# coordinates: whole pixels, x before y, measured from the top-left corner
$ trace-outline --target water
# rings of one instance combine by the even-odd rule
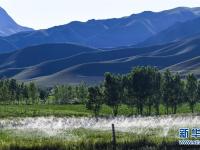
[[[23,118],[1,119],[0,122],[0,130],[9,130],[18,131],[26,133],[26,131],[32,131],[44,134],[51,136],[56,136],[54,135],[60,134],[64,131],[67,131],[81,128],[93,130],[100,130],[102,131],[111,130],[111,124],[114,123],[117,131],[141,134],[141,133],[146,134],[159,134],[159,136],[168,136],[170,130],[178,130],[178,128],[186,127],[190,128],[195,127],[200,127],[200,116],[163,116],[159,117],[127,117],[105,118],[100,118],[97,122],[95,118],[85,118],[87,117],[75,118],[72,117],[68,118],[44,117],[30,118]]]

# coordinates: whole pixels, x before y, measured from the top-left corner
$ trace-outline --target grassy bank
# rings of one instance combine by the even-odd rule
[[[112,149],[112,136],[111,132],[107,131],[108,132],[100,131],[93,131],[82,129],[76,129],[78,130],[70,131],[66,132],[64,136],[69,138],[63,138],[62,136],[54,137],[45,137],[37,135],[28,136],[26,131],[27,136],[21,133],[19,134],[9,132],[11,131],[1,131],[0,138],[0,149],[4,150],[11,149],[39,149],[47,149],[49,150],[54,149],[65,150],[63,149],[78,150],[107,150]],[[178,139],[174,138],[166,138],[168,137],[163,138],[154,136],[140,136],[133,133],[128,133],[116,132],[117,144],[117,149],[123,150],[134,149],[142,149],[147,150],[158,149],[177,148],[175,149],[182,148],[177,144]],[[66,135],[72,136],[70,137]]]
[[[86,116],[84,117],[92,116],[91,112],[85,108],[85,105],[45,105],[39,104],[41,105],[0,105],[0,118],[13,117],[28,117],[47,116],[66,117],[74,116],[77,117]],[[122,115],[127,116],[136,115],[137,113],[135,107],[133,110],[125,105],[120,105],[118,115]],[[190,110],[189,105],[185,104],[178,107],[177,114],[182,114],[191,113]],[[105,105],[104,104],[100,112],[100,116],[107,116],[112,115],[112,109],[109,107]],[[160,114],[164,116],[165,112],[164,106],[160,105]],[[200,103],[198,103],[195,107],[195,111],[197,114],[200,110]],[[144,111],[144,115],[148,115],[148,112],[146,107]],[[152,110],[152,114],[155,114],[155,110],[153,108]]]

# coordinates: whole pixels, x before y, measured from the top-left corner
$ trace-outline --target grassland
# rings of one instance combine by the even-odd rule
[[[111,131],[102,131],[92,130],[80,128],[81,129],[77,129],[68,131],[63,131],[61,135],[53,136],[47,136],[38,134],[38,132],[33,131],[19,130],[21,131],[14,130],[0,129],[0,150],[16,150],[20,149],[25,150],[29,149],[40,150],[63,150],[67,149],[72,150],[108,150],[112,149],[112,135]],[[19,117],[37,117],[41,116],[70,117],[92,117],[92,113],[86,109],[84,105],[44,105],[0,105],[0,118]],[[157,133],[153,131],[152,133],[148,135],[123,132],[116,132],[117,146],[117,150],[142,149],[142,150],[173,149],[179,149],[183,150],[191,148],[191,147],[184,146],[182,147],[178,145],[178,138],[174,136],[178,132],[171,131],[171,136],[163,137],[159,137]],[[136,109],[133,109],[133,114],[130,108],[125,105],[121,105],[119,108],[119,115],[130,116],[136,114]],[[177,115],[191,115],[189,106],[185,104],[178,108]],[[108,116],[112,115],[112,109],[105,105],[101,108],[100,116]],[[160,105],[160,114],[163,115],[165,114],[164,106]],[[200,110],[200,103],[198,103],[195,108],[196,113]],[[155,114],[155,110],[153,109],[151,114]],[[147,108],[145,108],[146,115],[148,114]],[[199,148],[194,147],[195,150]]]
[[[108,132],[102,131],[94,131],[83,129],[76,129],[78,130],[69,131],[64,134],[68,135],[67,134],[71,136],[72,137],[67,139],[60,137],[47,137],[31,136],[27,136],[18,134],[14,134],[9,131],[0,131],[0,146],[2,150],[13,149],[48,149],[57,149],[62,150],[66,149],[75,150],[107,150],[112,149],[112,136],[111,132],[107,131]],[[147,149],[151,150],[156,149],[163,149],[175,147],[178,148],[176,149],[181,148],[177,143],[178,139],[174,138],[166,138],[168,137],[163,138],[154,136],[148,137],[132,134],[134,133],[126,133],[118,132],[116,133],[117,143],[117,149],[123,150],[134,149]]]
[[[78,117],[88,117],[93,116],[91,112],[85,108],[85,105],[45,105],[39,104],[41,105],[0,105],[0,118],[13,117],[31,117],[46,116],[65,117],[69,117],[73,116]],[[133,110],[125,105],[120,105],[118,115],[122,115],[126,116],[137,115],[135,107]],[[185,104],[178,107],[177,114],[187,114],[191,113],[190,109],[188,105]],[[100,112],[100,116],[108,116],[112,115],[112,109],[109,107],[105,105],[104,104]],[[164,106],[160,105],[160,115],[166,114],[165,113],[165,111]],[[196,113],[200,112],[200,103],[198,103],[195,108]],[[144,115],[148,115],[148,112],[146,107]],[[152,113],[153,116],[155,114],[155,110],[153,108]]]

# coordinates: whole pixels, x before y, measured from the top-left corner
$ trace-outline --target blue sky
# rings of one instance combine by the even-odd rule
[[[74,20],[85,21],[91,19],[101,19],[117,17],[127,16],[134,13],[138,13],[146,10],[157,11],[168,9],[181,6],[194,7],[200,7],[200,0],[0,0],[0,6],[4,8],[19,24],[37,29],[48,28],[57,25],[65,24]]]

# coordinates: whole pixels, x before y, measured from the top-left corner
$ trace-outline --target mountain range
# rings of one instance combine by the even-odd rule
[[[200,8],[192,8],[180,7],[160,12],[152,12],[148,11],[126,17],[103,20],[90,20],[86,22],[72,22],[68,24],[54,27],[48,29],[40,30],[21,31],[12,35],[0,37],[0,67],[0,78],[14,78],[21,81],[33,81],[42,86],[53,86],[57,84],[65,84],[63,83],[77,84],[83,81],[89,84],[95,84],[101,82],[105,72],[122,73],[126,73],[136,66],[155,66],[162,70],[169,69],[175,72],[179,72],[183,77],[190,72],[200,77],[200,32],[199,28],[200,24]]]
[[[88,46],[98,48],[112,48],[124,46],[130,46],[139,44],[150,38],[155,36],[159,33],[165,30],[169,30],[170,26],[174,28],[174,25],[178,24],[195,19],[200,17],[200,8],[189,8],[181,7],[173,9],[157,12],[146,11],[138,14],[134,14],[127,17],[109,19],[101,20],[90,20],[86,22],[81,22],[75,21],[68,24],[54,27],[47,29],[26,32],[22,32],[9,36],[0,38],[1,45],[0,52],[6,52],[24,48],[29,46],[33,46],[42,44],[57,43],[69,43]]]

